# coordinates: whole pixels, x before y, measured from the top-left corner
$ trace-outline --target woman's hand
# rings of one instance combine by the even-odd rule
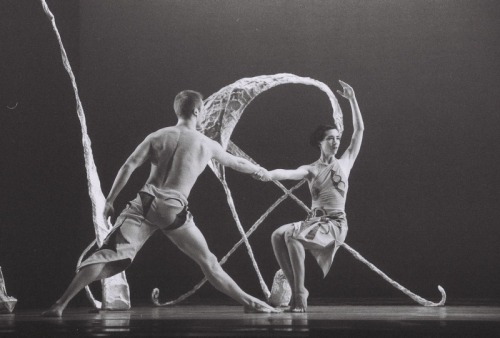
[[[338,94],[349,100],[351,100],[355,98],[355,94],[353,89],[351,86],[344,82],[340,80],[339,81],[339,82],[343,88],[343,91],[337,90]]]

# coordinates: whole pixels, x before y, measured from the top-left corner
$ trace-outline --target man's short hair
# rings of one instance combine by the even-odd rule
[[[193,115],[195,110],[201,107],[203,103],[203,98],[202,94],[196,91],[190,90],[184,90],[177,94],[174,100],[174,111],[178,117],[189,118]]]
[[[319,148],[320,144],[320,142],[324,140],[326,131],[334,129],[337,130],[339,129],[335,126],[329,125],[320,125],[311,133],[310,138],[310,145],[316,148]]]

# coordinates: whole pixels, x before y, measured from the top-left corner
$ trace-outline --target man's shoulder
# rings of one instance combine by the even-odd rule
[[[185,144],[195,145],[193,144],[203,144],[210,147],[210,148],[217,147],[219,144],[202,133],[196,130],[186,129],[180,128],[176,126],[170,126],[158,130],[148,135],[149,140],[159,140],[172,138],[181,138]]]
[[[167,127],[155,131],[151,133],[145,138],[144,142],[150,143],[149,144],[153,147],[157,147],[162,145],[162,144],[175,142],[179,137],[178,138],[179,133],[172,127]]]
[[[166,137],[172,135],[177,134],[180,132],[175,126],[172,126],[168,127],[162,128],[153,132],[148,135],[148,138],[157,138]]]
[[[172,133],[179,132],[179,129],[175,126],[170,126],[159,129],[151,134],[157,134]]]
[[[201,132],[197,130],[190,130],[189,132],[190,136],[196,139],[200,142],[209,145],[214,145],[215,141],[211,139]]]

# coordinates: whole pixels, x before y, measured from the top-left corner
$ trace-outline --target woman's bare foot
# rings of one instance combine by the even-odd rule
[[[306,312],[307,308],[307,301],[309,294],[310,293],[306,290],[303,291],[295,294],[294,301],[294,306],[290,308],[292,312],[301,313],[302,313]]]

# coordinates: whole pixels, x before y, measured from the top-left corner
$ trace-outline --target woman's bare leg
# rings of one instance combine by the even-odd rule
[[[288,224],[280,227],[273,232],[271,239],[273,250],[276,258],[292,289],[292,296],[290,305],[292,309],[295,303],[293,286],[294,284],[294,274],[288,251],[288,248],[286,244],[286,232],[293,231],[293,224]]]
[[[291,286],[293,291],[294,303],[293,312],[305,312],[307,308],[307,300],[309,293],[304,284],[305,270],[305,250],[303,245],[297,240],[291,237],[292,233],[290,232],[285,232],[285,240],[294,276],[293,284]]]

